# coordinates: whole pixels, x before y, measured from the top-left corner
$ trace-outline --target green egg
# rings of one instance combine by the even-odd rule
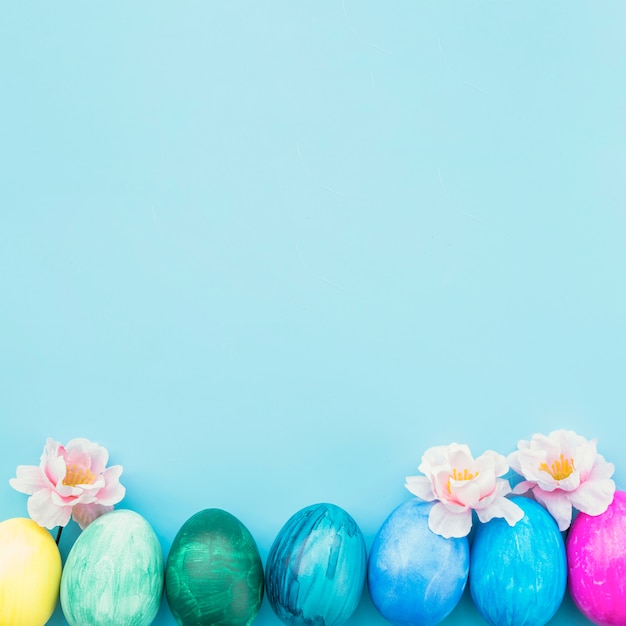
[[[220,509],[207,509],[197,513],[187,520],[176,535],[170,550],[166,566],[165,585],[166,596],[172,613],[180,626],[246,626],[253,622],[259,610],[263,595],[264,575],[260,555],[254,539],[248,530],[236,517]]]
[[[69,626],[149,626],[155,619],[162,597],[164,581],[164,559],[158,538],[149,524],[141,515],[129,510],[116,510],[97,518],[79,535],[69,554],[62,574],[60,596],[63,611]]]

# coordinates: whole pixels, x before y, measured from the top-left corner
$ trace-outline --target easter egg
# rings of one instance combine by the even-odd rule
[[[353,613],[361,598],[365,581],[367,557],[364,539],[360,529],[354,519],[343,509],[333,504],[321,503],[306,507],[293,515],[279,531],[271,547],[267,558],[265,580],[267,597],[273,610],[280,620],[287,624],[302,625],[336,626],[344,623]]]
[[[430,626],[440,623],[454,608],[460,600],[467,581],[469,566],[469,546],[467,538],[445,538],[432,532],[428,526],[428,516],[433,504],[412,499],[398,506],[383,523],[374,540],[370,552],[368,568],[368,586],[373,603],[384,618],[398,626]]]
[[[593,516],[579,513],[571,526],[567,541],[567,551],[570,593],[575,603],[583,614],[595,624],[603,626],[626,626],[626,492],[616,491],[612,503],[604,514]]]
[[[31,519],[23,518],[13,518],[0,523],[0,626],[43,626],[49,619],[55,608],[58,597],[61,577],[61,557],[56,544],[50,533]]]
[[[488,622],[495,626],[541,626],[551,619],[561,604],[566,589],[567,569],[564,542],[555,520],[544,508],[535,501],[528,498],[518,497],[512,499],[524,511],[524,517],[512,527],[502,518],[495,518],[485,524],[479,524],[475,531],[471,551],[470,576],[470,589],[472,598],[479,611]]]
[[[166,596],[171,610],[178,624],[187,626],[218,624],[222,626],[248,625],[252,623],[258,613],[263,595],[263,568],[261,558],[255,541],[248,529],[233,515],[220,509],[206,509],[195,514],[185,522],[178,532],[171,547],[166,565],[165,584]]]
[[[156,617],[162,596],[164,573],[163,555],[158,539],[152,528],[142,516],[130,510],[115,510],[99,517],[89,524],[77,538],[68,555],[61,579],[60,595],[63,612],[70,626],[111,626],[121,624],[136,626],[148,626]]]

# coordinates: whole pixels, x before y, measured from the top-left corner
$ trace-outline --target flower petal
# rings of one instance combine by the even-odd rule
[[[474,507],[477,505],[481,498],[480,486],[473,480],[458,481],[450,480],[450,488],[452,499],[462,505],[468,507]]]
[[[552,492],[556,490],[560,489],[559,481],[553,479],[549,473],[543,471],[543,475],[537,473],[534,477],[530,475],[527,477],[530,479],[537,485],[539,489],[545,492]]]
[[[41,489],[45,489],[50,487],[49,483],[39,467],[30,465],[21,465],[16,467],[16,477],[9,480],[10,486],[22,493],[28,494],[32,494]]]
[[[469,447],[464,444],[451,444],[448,448],[448,463],[450,467],[462,470],[467,469],[470,473],[474,473],[474,468],[475,462],[473,458]]]
[[[451,499],[451,495],[449,490],[450,470],[449,466],[444,467],[443,466],[436,468],[437,471],[429,476],[435,497],[435,498],[443,501]]]
[[[612,479],[587,480],[576,491],[569,494],[569,501],[575,508],[582,512],[592,516],[596,516],[605,512],[613,500],[615,491],[615,484]]]
[[[614,475],[615,468],[614,464],[606,461],[602,455],[598,454],[596,457],[595,462],[589,473],[585,478],[585,480],[594,480],[610,478]]]
[[[433,446],[424,452],[420,465],[418,468],[420,472],[428,475],[433,467],[447,464],[445,453],[446,446]]]
[[[458,538],[468,535],[471,529],[472,523],[472,515],[471,510],[462,511],[458,513],[453,513],[446,507],[442,503],[438,502],[431,509],[429,515],[428,524],[431,531],[446,538],[454,537]]]
[[[498,478],[491,493],[482,497],[479,503],[474,508],[477,510],[489,506],[495,499],[504,497],[512,491],[509,483],[507,479]]]
[[[588,442],[586,438],[571,430],[561,429],[550,432],[547,438],[548,440],[559,448],[559,454],[563,453],[565,457],[572,457],[574,452],[579,446],[586,445]]]
[[[532,454],[541,454],[553,458],[558,458],[561,453],[565,451],[572,452],[575,446],[571,446],[571,451],[567,438],[560,436],[566,431],[555,431],[548,436],[538,433],[533,435],[530,442],[529,452]]]
[[[424,476],[408,476],[406,478],[405,487],[413,494],[422,500],[427,501],[431,501],[435,499],[435,497],[430,479]]]
[[[518,495],[523,494],[532,489],[536,484],[531,481],[521,481],[514,486],[511,493]]]
[[[60,443],[48,438],[44,452],[41,457],[40,466],[41,470],[53,486],[60,484],[66,476],[66,467],[64,457],[65,451],[63,447]]]
[[[72,517],[78,524],[82,531],[93,521],[98,517],[108,512],[113,510],[113,506],[106,506],[101,504],[94,503],[90,504],[78,504],[72,508]]]
[[[119,478],[124,468],[120,465],[114,465],[104,471],[103,476],[105,483],[104,487],[97,492],[96,501],[105,505],[113,505],[118,503],[124,498],[126,490],[124,486],[119,482]]]
[[[522,469],[520,460],[520,456],[521,452],[519,450],[513,452],[508,455],[507,460],[509,465],[512,470],[521,475],[522,473]],[[521,443],[517,445],[519,445],[523,442],[519,442]]]
[[[51,502],[56,506],[73,506],[79,503],[89,503],[95,501],[95,495],[81,491],[76,494],[73,493],[67,497],[53,489],[49,491]]]
[[[477,458],[475,464],[475,469],[481,473],[487,470],[497,476],[501,476],[508,471],[509,467],[506,457],[491,450],[488,450]]]
[[[569,476],[564,479],[558,480],[556,482],[558,488],[564,491],[571,492],[575,491],[579,487],[581,483],[581,477],[578,471],[573,471]]]
[[[570,526],[572,517],[572,506],[569,500],[570,493],[560,491],[546,492],[538,488],[534,488],[533,493],[537,501],[544,506],[556,521],[560,531],[564,531]]]
[[[492,467],[484,467],[472,481],[477,485],[480,491],[481,498],[487,496],[493,492],[498,480]]]
[[[72,498],[77,497],[82,494],[83,490],[82,488],[74,485],[66,485],[61,482],[61,483],[52,486],[55,492],[62,498]]]
[[[546,462],[546,456],[544,453],[530,452],[524,452],[520,451],[518,462],[519,469],[516,471],[527,479],[530,480],[536,481],[541,478],[541,473],[539,469],[542,464]],[[510,460],[514,462],[514,458]]]
[[[524,512],[517,504],[505,497],[498,497],[489,506],[482,509],[477,509],[477,516],[481,522],[487,522],[494,518],[503,518],[512,527],[524,517]]]
[[[85,438],[74,438],[66,446],[67,453],[66,460],[68,465],[77,465],[78,467],[90,469],[94,473],[98,474],[104,471],[109,457],[107,449]]]
[[[595,463],[597,456],[597,440],[594,439],[589,441],[584,441],[578,445],[573,453],[574,465],[579,474],[585,478],[589,475]]]
[[[47,490],[40,490],[28,498],[27,507],[30,517],[40,525],[50,529],[56,526],[65,526],[69,522],[72,510],[70,506],[57,506],[52,503],[50,496],[51,492]]]

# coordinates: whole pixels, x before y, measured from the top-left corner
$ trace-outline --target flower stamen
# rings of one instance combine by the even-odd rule
[[[553,479],[559,481],[567,478],[575,471],[574,460],[573,458],[566,459],[562,453],[558,459],[557,459],[549,466],[544,462],[539,465],[539,470],[546,472],[551,475]]]
[[[453,468],[451,473],[448,478],[447,485],[447,489],[450,494],[451,492],[451,480],[460,481],[464,481],[471,480],[475,478],[479,475],[478,471],[474,473],[469,472],[467,468],[463,469],[462,471],[455,468]]]
[[[70,466],[66,466],[66,475],[62,482],[63,485],[70,486],[93,484],[96,479],[96,475],[88,468],[82,468],[75,464]]]

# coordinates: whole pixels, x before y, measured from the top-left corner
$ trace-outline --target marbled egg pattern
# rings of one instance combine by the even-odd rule
[[[475,532],[471,549],[470,582],[471,595],[479,611],[492,626],[541,626],[549,621],[560,607],[566,588],[567,569],[564,543],[555,520],[542,506],[528,498],[511,498],[524,510],[524,517],[512,527],[503,519],[496,518],[485,524],[479,524]]]
[[[266,567],[266,592],[272,609],[284,623],[298,625],[337,626],[344,623],[356,609],[362,594],[366,572],[367,557],[364,539],[360,529],[352,517],[339,506],[323,503],[307,507],[294,514],[280,530],[269,552]]]
[[[130,510],[116,510],[97,518],[79,535],[68,556],[61,579],[61,602],[64,614],[70,626],[148,626],[154,621],[161,602],[164,577],[164,564],[161,546],[152,528],[142,516]]]
[[[264,580],[262,562],[256,543],[247,528],[233,515],[220,509],[206,509],[195,514],[185,522],[177,534],[171,547],[166,566],[165,589],[170,608],[178,624],[186,626],[246,626],[254,621],[262,601]]]
[[[603,626],[626,626],[626,493],[617,491],[611,504],[605,513],[594,517],[580,513],[571,526],[567,542],[567,550],[570,592],[574,601],[583,614],[596,624]]]
[[[460,600],[467,581],[469,566],[469,545],[466,537],[447,539],[432,532],[428,526],[428,516],[433,504],[413,499],[398,506],[387,518],[377,533],[370,551],[368,570],[368,582],[370,594],[377,609],[388,621],[397,626],[432,626],[441,622],[454,608]]]

